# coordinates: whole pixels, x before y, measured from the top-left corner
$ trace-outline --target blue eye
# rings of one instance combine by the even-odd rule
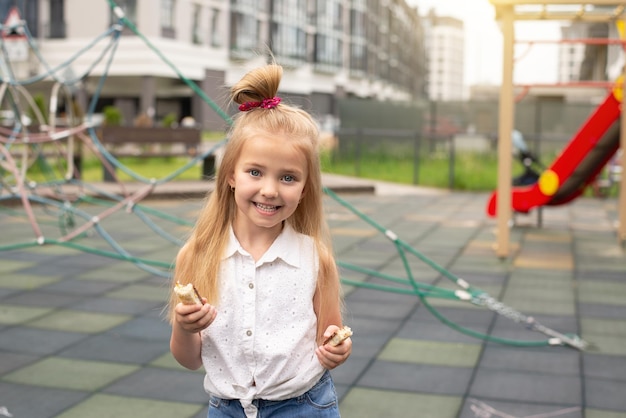
[[[283,181],[288,182],[294,182],[296,180],[294,176],[290,175],[287,175],[283,176]]]
[[[251,169],[250,171],[249,169],[249,174],[254,177],[256,177],[260,176],[260,171],[255,169]]]

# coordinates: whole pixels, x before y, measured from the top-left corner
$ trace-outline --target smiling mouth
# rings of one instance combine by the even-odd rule
[[[261,211],[267,213],[272,213],[277,211],[279,207],[280,206],[269,205],[261,204],[263,203],[254,202],[254,205]]]

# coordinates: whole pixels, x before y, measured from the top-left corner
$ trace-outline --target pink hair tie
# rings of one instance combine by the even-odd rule
[[[280,97],[276,96],[276,97],[264,99],[260,102],[246,102],[240,105],[239,108],[240,111],[248,111],[254,108],[259,107],[265,109],[271,109],[277,107],[281,101]]]

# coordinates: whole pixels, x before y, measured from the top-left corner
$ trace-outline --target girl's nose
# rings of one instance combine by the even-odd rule
[[[268,180],[264,182],[261,192],[262,195],[269,198],[274,198],[278,196],[278,188],[276,182],[272,180]]]

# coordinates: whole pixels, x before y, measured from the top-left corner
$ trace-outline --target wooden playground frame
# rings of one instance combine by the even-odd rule
[[[590,0],[584,1],[564,0],[489,0],[496,10],[496,20],[500,21],[503,41],[502,83],[499,100],[498,158],[497,211],[497,233],[495,250],[498,257],[505,258],[510,254],[510,222],[512,218],[512,146],[510,135],[514,128],[515,97],[513,80],[515,36],[514,25],[515,21],[544,21],[613,22],[626,19],[626,2],[613,0]],[[626,181],[621,180],[619,189],[617,238],[620,245],[626,245]],[[620,148],[626,151],[626,112],[621,111]],[[626,153],[622,151],[621,160],[622,167],[626,167]],[[605,6],[600,9],[593,10],[592,6]],[[626,81],[626,65],[623,76]],[[560,6],[572,6],[567,8]]]

